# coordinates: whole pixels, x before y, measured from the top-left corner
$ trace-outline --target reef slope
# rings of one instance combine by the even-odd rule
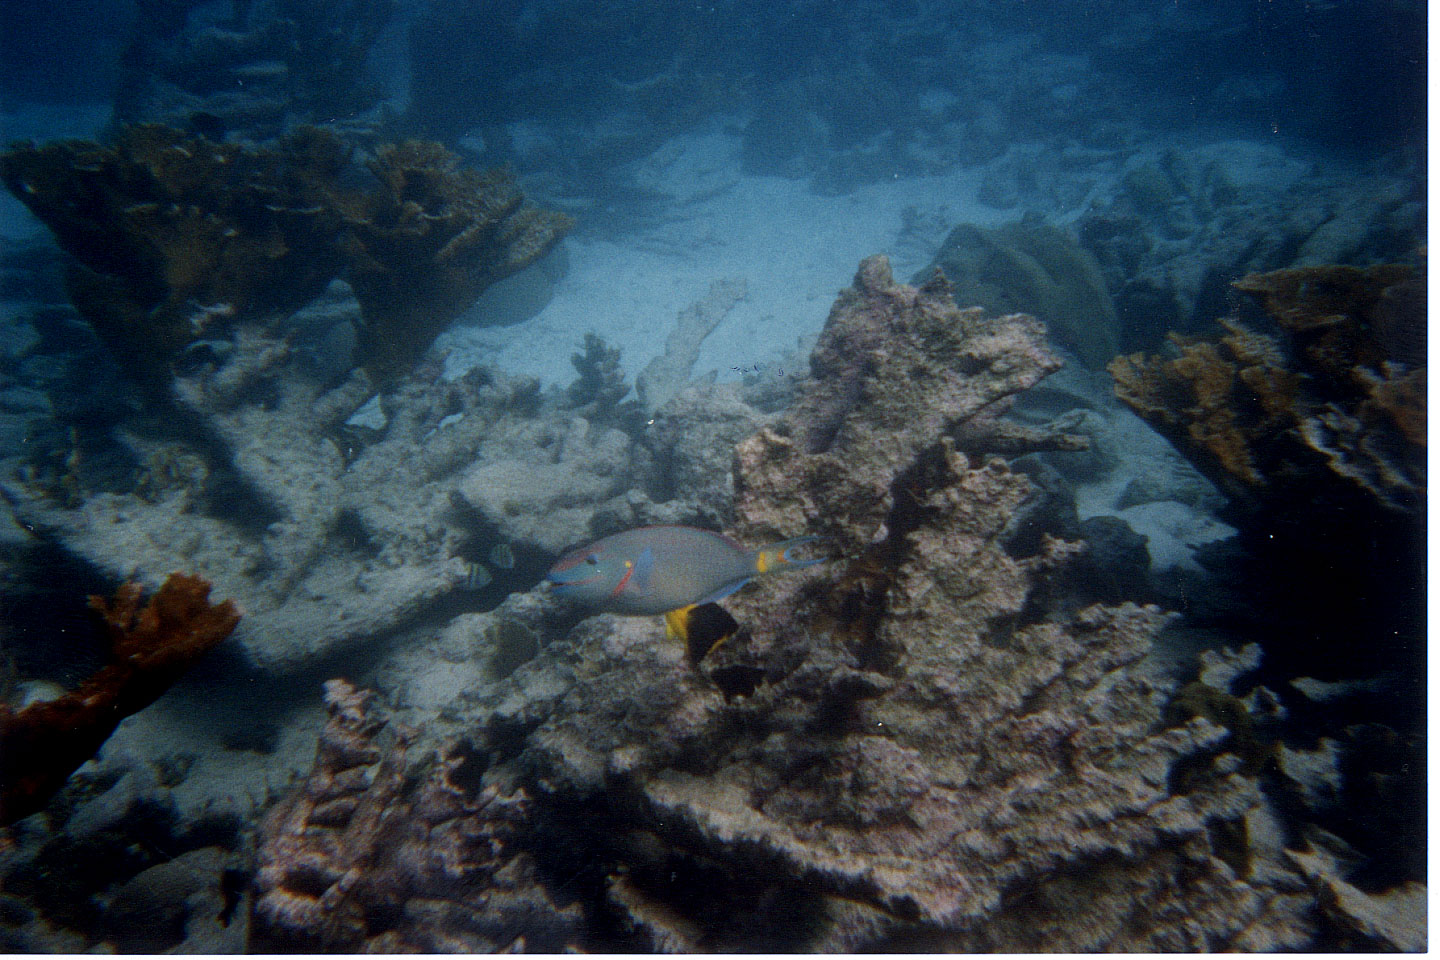
[[[505,857],[524,853],[526,891],[495,896],[495,910],[512,910],[517,896],[580,947],[669,950],[978,950],[1261,949],[1305,945],[1314,934],[1305,879],[1279,852],[1264,796],[1223,745],[1228,732],[1201,716],[1168,725],[1161,710],[1170,690],[1142,661],[1167,615],[1152,606],[1068,606],[1046,584],[1083,546],[1045,536],[1031,552],[1013,548],[1008,519],[1029,494],[1029,481],[982,451],[1008,430],[993,421],[1008,399],[1058,366],[1034,320],[957,310],[941,278],[917,288],[895,284],[884,258],[869,258],[837,302],[812,358],[813,377],[793,411],[736,448],[736,532],[744,538],[814,531],[833,538],[834,563],[761,584],[727,604],[744,628],[695,670],[657,622],[596,616],[557,636],[551,603],[515,597],[489,615],[548,634],[546,645],[503,680],[457,704],[472,732],[442,748],[441,757],[471,757],[460,792],[474,805],[485,791],[526,800],[504,807]],[[505,943],[489,900],[423,878],[424,847],[391,842],[393,825],[370,846],[370,860],[411,885],[367,890],[398,923],[348,931],[343,944],[417,948],[436,932],[422,916]],[[327,916],[303,915],[270,928],[278,942],[323,943]],[[284,900],[284,863],[262,875],[260,902]],[[422,776],[413,796],[456,778],[443,762]],[[433,901],[467,902],[466,922]],[[1037,447],[1063,441],[1042,429],[1029,439]],[[336,914],[347,892],[326,892]],[[282,843],[272,819],[267,844]]]

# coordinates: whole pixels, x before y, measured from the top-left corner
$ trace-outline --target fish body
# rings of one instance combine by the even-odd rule
[[[546,574],[556,594],[600,611],[633,615],[657,615],[714,602],[732,594],[757,575],[821,563],[823,558],[805,558],[799,548],[819,538],[805,537],[783,541],[753,550],[722,534],[689,526],[648,526],[615,534],[565,554]]]
[[[494,546],[488,554],[488,558],[491,565],[499,569],[509,570],[515,567],[515,558],[512,549],[508,543],[499,543]]]
[[[463,584],[464,588],[470,590],[481,590],[490,584],[493,579],[492,575],[482,563],[472,562],[466,565],[466,574]]]

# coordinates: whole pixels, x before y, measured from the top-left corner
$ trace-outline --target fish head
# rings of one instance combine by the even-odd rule
[[[547,573],[546,578],[557,596],[587,604],[599,604],[613,596],[625,581],[633,566],[625,557],[600,545],[594,545],[572,551],[561,557]]]

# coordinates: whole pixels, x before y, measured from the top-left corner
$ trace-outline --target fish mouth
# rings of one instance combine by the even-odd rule
[[[570,571],[561,571],[557,573],[552,571],[546,575],[545,580],[556,591],[579,587],[600,581],[600,575],[594,574],[584,577],[572,578],[565,575]]]

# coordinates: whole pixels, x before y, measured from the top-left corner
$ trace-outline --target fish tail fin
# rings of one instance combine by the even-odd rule
[[[771,544],[756,550],[754,554],[754,564],[756,573],[761,574],[787,569],[805,567],[823,562],[828,558],[821,556],[817,557],[807,556],[804,547],[821,541],[825,538],[817,536],[806,536],[790,539]]]

